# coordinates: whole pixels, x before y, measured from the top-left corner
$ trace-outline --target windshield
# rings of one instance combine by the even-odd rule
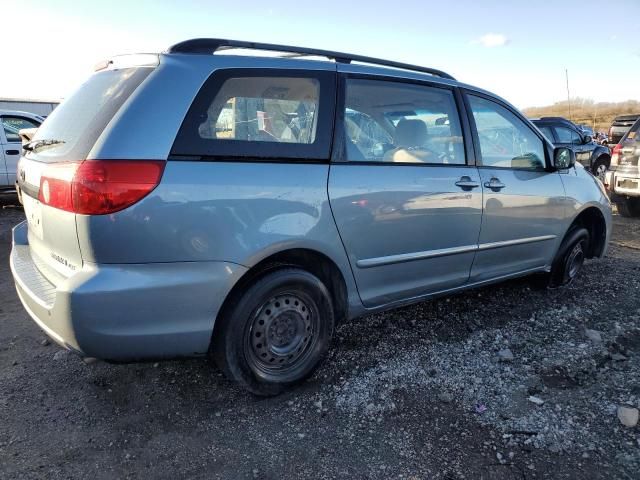
[[[75,160],[85,159],[99,136],[121,106],[153,69],[147,68],[128,68],[116,70],[107,70],[94,74],[73,94],[51,113],[33,137],[32,143],[34,147],[32,155],[37,152],[39,160],[50,161]],[[48,148],[37,148],[44,145]]]

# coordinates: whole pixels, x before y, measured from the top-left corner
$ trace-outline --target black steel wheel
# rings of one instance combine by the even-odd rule
[[[533,275],[531,285],[537,289],[552,289],[562,287],[570,284],[579,274],[586,258],[589,246],[590,237],[587,229],[580,227],[573,227],[565,236],[557,252],[551,267],[551,271],[547,273]]]
[[[260,395],[276,395],[288,387],[300,382],[312,374],[326,354],[333,333],[334,314],[329,291],[319,279],[310,273],[296,268],[283,268],[265,274],[231,299],[218,321],[212,341],[212,354],[225,374],[253,393]]]
[[[584,228],[573,228],[565,237],[553,263],[549,278],[549,286],[553,288],[568,285],[577,277],[585,261],[589,244],[589,232]]]

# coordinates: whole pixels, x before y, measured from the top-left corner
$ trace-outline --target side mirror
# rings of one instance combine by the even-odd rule
[[[592,136],[588,135],[587,134],[584,138],[583,143],[586,144],[591,143],[593,140]]]
[[[554,167],[560,170],[570,168],[574,166],[576,162],[576,157],[574,151],[568,148],[562,147],[558,147],[554,149]]]

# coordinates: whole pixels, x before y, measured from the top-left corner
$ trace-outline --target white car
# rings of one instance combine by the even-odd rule
[[[22,141],[19,131],[25,129],[37,129],[44,120],[41,116],[25,112],[0,110],[0,148],[0,193],[15,190],[17,164],[22,152]]]

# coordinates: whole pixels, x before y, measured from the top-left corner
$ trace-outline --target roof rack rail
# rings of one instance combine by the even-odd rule
[[[291,53],[295,56],[317,56],[326,57],[340,63],[350,64],[352,62],[358,62],[426,73],[450,80],[456,79],[447,73],[437,69],[370,57],[332,51],[274,44],[232,40],[211,38],[198,38],[181,42],[169,47],[166,53],[212,54],[218,51],[232,49],[244,49]]]

